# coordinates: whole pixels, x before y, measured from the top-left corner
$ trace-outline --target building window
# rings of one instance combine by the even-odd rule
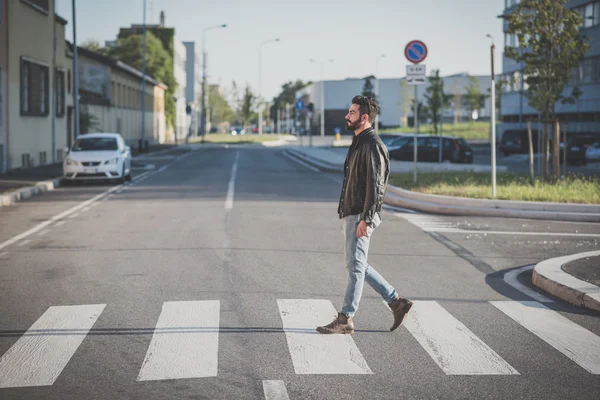
[[[596,82],[594,83],[600,82],[600,56],[590,58],[591,62],[591,82]]]
[[[49,99],[49,70],[47,66],[21,58],[21,115],[28,116],[47,116],[49,113],[48,107]]]
[[[67,93],[70,94],[71,94],[71,73],[70,69],[68,69],[67,74]]]
[[[56,71],[55,94],[56,92],[56,117],[63,117],[65,114],[65,74],[64,70],[57,69]]]

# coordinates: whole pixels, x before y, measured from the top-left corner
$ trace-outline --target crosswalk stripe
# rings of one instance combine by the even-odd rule
[[[289,349],[296,374],[373,374],[350,335],[323,335],[316,332],[316,327],[330,322],[336,314],[336,309],[329,300],[315,299],[278,299],[277,301]]]
[[[600,374],[600,337],[540,303],[535,301],[491,301],[490,303],[515,321],[563,354],[588,371],[594,374]]]
[[[39,386],[47,386],[53,384],[83,341],[105,307],[105,304],[90,305],[54,306],[49,308],[0,359],[0,388]]]
[[[406,316],[403,325],[415,338],[430,356],[447,375],[518,375],[519,373],[464,325],[435,301],[415,301],[411,310]]]
[[[265,400],[290,400],[284,382],[280,380],[263,380],[263,388],[265,396]]]
[[[209,377],[217,376],[220,305],[220,301],[216,300],[208,301],[176,301],[163,303],[162,310],[144,361],[137,379],[139,381]]]

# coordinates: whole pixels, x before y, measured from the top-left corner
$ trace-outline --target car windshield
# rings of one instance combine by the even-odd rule
[[[383,143],[387,146],[388,146],[399,139],[398,137],[390,136],[388,137],[386,137],[382,138]]]
[[[81,138],[76,141],[72,148],[72,151],[113,151],[118,150],[118,144],[116,138],[92,137],[94,138]]]

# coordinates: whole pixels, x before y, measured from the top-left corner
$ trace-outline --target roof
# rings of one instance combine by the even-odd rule
[[[116,68],[138,78],[142,79],[144,74],[140,71],[120,61],[107,56],[102,55],[82,47],[77,46],[78,53],[79,53],[89,58],[99,62],[106,65]],[[151,75],[147,74],[145,76],[147,82],[160,87],[166,90],[168,87],[164,84],[155,80]],[[67,41],[68,46],[72,51],[73,45]]]

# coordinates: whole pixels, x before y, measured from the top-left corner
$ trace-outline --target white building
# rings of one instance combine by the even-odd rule
[[[186,88],[187,84],[186,65],[187,52],[186,47],[182,42],[175,38],[173,42],[174,48],[174,57],[173,61],[174,69],[174,74],[177,85],[175,92],[175,104],[176,108],[175,131],[178,140],[185,139],[188,134],[188,126],[189,128],[188,117],[186,111]]]
[[[325,135],[334,135],[336,127],[343,128],[345,116],[354,96],[362,93],[366,78],[349,78],[344,80],[317,82],[307,86],[296,93],[296,98],[301,99],[307,104],[313,103],[314,107],[312,118],[313,134],[320,132],[321,96],[321,88],[324,83]],[[379,118],[381,127],[406,127],[409,121],[413,119],[412,104],[414,97],[414,86],[406,84],[406,78],[379,79],[379,102],[381,110]],[[466,99],[467,88],[469,84],[469,74],[459,74],[441,78],[444,82],[444,92],[451,97],[451,106],[442,110],[442,118],[443,122],[455,120],[462,121],[470,120],[472,113]],[[479,84],[481,92],[487,96],[484,103],[484,108],[478,111],[478,118],[483,120],[491,118],[491,101],[488,92],[491,87],[491,76],[475,76]],[[426,105],[426,90],[430,82],[417,86],[417,100]],[[375,79],[371,78],[371,82],[375,87]]]
[[[197,50],[196,42],[184,42],[186,49],[186,100],[188,105],[191,109],[191,113],[188,116],[189,130],[192,136],[196,136],[199,134],[201,111],[202,78],[201,61],[201,57]]]

